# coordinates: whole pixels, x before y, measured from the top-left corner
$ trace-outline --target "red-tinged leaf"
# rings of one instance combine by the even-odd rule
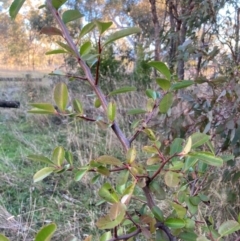
[[[81,14],[78,10],[69,10],[65,11],[62,15],[62,19],[65,24],[72,21],[76,20],[84,16],[85,15]]]
[[[167,78],[167,80],[170,80],[171,78],[171,74],[168,68],[165,63],[157,61],[153,61],[148,63],[151,67],[153,67],[157,70]]]
[[[65,111],[65,110],[67,106],[68,100],[68,91],[67,87],[65,83],[59,83],[55,86],[54,93],[54,99],[56,104],[61,111]]]
[[[51,174],[55,169],[54,167],[46,167],[40,170],[36,173],[35,174],[33,178],[34,182],[37,182],[42,180]]]
[[[63,163],[65,158],[65,153],[64,148],[60,146],[61,147],[56,147],[53,152],[52,156],[52,160],[56,165],[60,167],[60,165],[61,167]]]
[[[99,157],[94,161],[104,164],[119,166],[122,166],[122,162],[118,159],[114,157],[106,155],[104,155]]]
[[[52,223],[47,225],[42,228],[41,229],[37,234],[34,240],[35,241],[50,241],[57,228],[56,224],[54,223]]]
[[[121,203],[116,203],[112,205],[110,209],[109,215],[106,216],[101,218],[97,221],[96,226],[100,229],[111,229],[119,225],[123,220],[125,215],[126,209],[125,205]]]
[[[40,32],[40,34],[45,34],[50,36],[54,35],[58,35],[63,36],[63,35],[60,29],[59,29],[55,27],[43,27]]]
[[[9,9],[9,13],[11,18],[14,19],[15,19],[19,11],[23,5],[25,1],[26,0],[14,0],[11,5]]]

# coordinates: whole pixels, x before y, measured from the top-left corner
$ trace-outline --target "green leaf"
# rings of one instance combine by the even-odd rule
[[[136,87],[129,86],[125,86],[123,87],[122,87],[109,93],[108,96],[111,96],[119,94],[128,92],[132,91],[136,91]]]
[[[136,148],[135,147],[131,147],[133,148],[128,149],[126,156],[126,158],[127,162],[131,164],[132,163],[135,161],[137,154]]]
[[[179,237],[180,238],[182,239],[180,240],[189,241],[196,241],[197,237],[197,235],[195,233],[191,232],[184,232],[180,234]]]
[[[200,197],[198,196],[191,196],[189,197],[189,201],[190,201],[192,205],[197,206],[198,206],[198,205],[201,201]]]
[[[92,46],[90,41],[88,41],[84,43],[80,48],[80,55],[82,56],[88,54],[91,50],[91,48]]]
[[[156,81],[159,86],[165,91],[168,91],[171,85],[170,81],[166,79],[158,78],[157,77]]]
[[[174,202],[170,202],[171,206],[173,207],[176,212],[177,216],[180,218],[184,218],[187,212],[186,208],[185,208],[181,205]]]
[[[42,180],[51,174],[55,169],[54,167],[46,167],[40,170],[36,173],[35,174],[33,178],[34,182],[37,182]]]
[[[62,15],[62,19],[65,24],[69,22],[73,21],[80,18],[84,16],[85,15],[81,14],[78,10],[69,10],[65,11]]]
[[[168,68],[165,64],[165,63],[157,61],[153,61],[148,63],[151,67],[153,67],[157,70],[167,78],[167,80],[170,80],[171,78],[171,74]]]
[[[63,36],[63,35],[60,29],[59,29],[55,27],[43,27],[40,32],[40,34],[45,34],[49,36],[56,35],[58,35]]]
[[[122,185],[126,184],[128,180],[129,175],[129,171],[128,170],[124,170],[119,173],[116,181],[117,185],[121,186]]]
[[[191,80],[187,81],[183,81],[173,84],[172,83],[171,90],[176,90],[180,89],[185,88],[194,84],[194,81],[189,81]]]
[[[116,103],[112,102],[111,101],[108,105],[107,110],[107,114],[108,118],[112,123],[115,119],[116,115]]]
[[[156,137],[152,129],[146,128],[145,128],[143,132],[147,134],[148,138],[152,141],[156,141]]]
[[[103,184],[98,193],[100,197],[101,197],[105,200],[111,203],[117,203],[119,200],[118,196],[115,190],[112,188],[111,184],[107,183]]]
[[[182,151],[182,145],[184,141],[183,139],[179,138],[175,138],[172,143],[170,147],[170,155],[173,155],[178,153]]]
[[[175,229],[179,229],[185,227],[185,223],[183,219],[175,218],[168,218],[164,223],[165,225],[171,228]]]
[[[186,144],[181,153],[178,154],[184,156],[187,154],[191,151],[192,146],[192,142],[191,135],[188,139]]]
[[[209,165],[214,166],[219,166],[219,167],[223,165],[223,159],[219,157],[217,157],[213,154],[209,152],[205,152],[199,151],[200,152],[190,153],[189,152],[188,156],[197,158],[203,162]]]
[[[29,104],[34,107],[36,108],[34,108],[27,112],[30,112],[28,113],[44,114],[56,114],[57,112],[54,107],[53,105],[46,103],[31,103],[33,104]]]
[[[95,23],[91,22],[87,24],[82,28],[82,29],[80,33],[79,38],[81,38],[95,28],[96,24],[95,26]]]
[[[164,200],[166,197],[166,193],[162,186],[162,184],[155,180],[150,183],[149,187],[151,191],[156,197],[159,200]]]
[[[144,152],[158,154],[159,152],[157,148],[153,146],[146,146],[142,147],[142,149]]]
[[[201,236],[197,238],[196,241],[212,241],[208,239],[205,237],[205,236]]]
[[[52,156],[52,160],[56,165],[60,167],[60,165],[61,167],[63,163],[65,158],[65,152],[63,147],[59,146],[60,147],[56,147],[53,152]]]
[[[119,166],[122,166],[122,162],[116,158],[111,156],[105,155],[99,157],[96,159],[96,163],[97,162],[104,164]]]
[[[50,51],[49,51],[44,54],[46,55],[59,54],[68,53],[68,52],[62,49],[58,49]]]
[[[99,166],[97,169],[97,172],[105,176],[109,176],[110,175],[110,171],[108,170],[109,169],[103,166]]]
[[[107,29],[109,29],[112,24],[112,22],[107,22],[95,21],[95,23],[99,31],[100,35],[104,33]]]
[[[0,241],[11,241],[9,239],[2,234],[0,234]]]
[[[97,221],[96,226],[100,229],[112,229],[117,226],[123,221],[126,211],[125,205],[121,203],[116,203],[112,205],[110,209],[109,215],[106,216],[101,218]]]
[[[88,172],[89,168],[88,166],[86,167],[81,167],[79,171],[76,172],[75,176],[74,180],[75,178],[75,181],[80,181],[87,172]]]
[[[198,210],[198,206],[197,205],[193,205],[190,201],[190,197],[188,196],[186,196],[185,199],[185,203],[187,204],[188,210],[192,215],[196,214]]]
[[[27,158],[33,161],[43,162],[44,163],[50,165],[54,165],[54,163],[48,158],[44,156],[40,155],[31,155],[27,156]]]
[[[99,108],[101,106],[101,102],[100,99],[96,98],[94,102],[94,106],[97,108]]]
[[[179,176],[179,174],[175,172],[169,171],[168,170],[165,174],[164,178],[165,182],[166,185],[170,187],[176,187],[178,186],[180,181]]]
[[[82,104],[79,100],[75,99],[73,101],[73,107],[76,112],[80,114],[83,114],[83,109]]]
[[[41,229],[37,234],[34,240],[35,241],[50,241],[57,228],[56,224],[54,223],[50,223],[52,224],[49,224],[41,228]]]
[[[124,37],[127,36],[134,34],[140,33],[141,31],[141,29],[137,27],[130,27],[126,29],[125,29],[115,32],[109,36],[106,40],[103,45],[104,46],[119,39]]]
[[[105,232],[100,238],[100,241],[106,241],[110,239],[111,239],[112,236],[111,231],[107,231],[109,232]]]
[[[136,185],[136,182],[133,183],[127,187],[124,191],[121,199],[121,203],[126,204],[124,205],[128,205],[130,201]]]
[[[63,48],[69,53],[70,53],[75,56],[76,55],[73,49],[66,44],[59,41],[56,41],[56,42],[59,46]]]
[[[240,230],[240,225],[237,221],[233,220],[229,220],[227,221],[220,225],[220,226],[218,230],[218,231],[221,236],[222,237],[226,236],[235,232],[239,230]]]
[[[55,86],[54,93],[54,99],[56,104],[61,111],[65,111],[65,110],[67,106],[68,100],[68,91],[67,87],[65,83],[59,83]]]
[[[147,89],[146,91],[146,95],[150,98],[154,100],[158,97],[157,96],[156,92],[150,89]]]
[[[73,156],[71,152],[67,151],[65,153],[65,158],[70,165],[72,166],[73,164]]]
[[[54,8],[58,10],[67,0],[52,0],[52,4]]]
[[[188,169],[191,167],[192,167],[197,163],[198,159],[198,158],[187,156],[185,159],[184,167],[184,171],[190,170]]]
[[[167,113],[170,107],[172,106],[173,102],[173,94],[171,93],[167,93],[162,99],[159,105],[159,109],[161,113]]]
[[[207,142],[209,139],[210,141],[210,136],[207,135],[203,133],[197,132],[191,135],[192,141],[192,148],[195,148],[200,146]]]
[[[157,229],[156,232],[156,241],[169,241],[169,239],[167,235],[163,230],[159,229]]]
[[[126,113],[129,115],[143,114],[144,114],[148,111],[146,111],[142,109],[133,109],[131,110],[130,110]]]
[[[151,210],[154,216],[158,221],[163,222],[164,220],[163,212],[162,211],[159,207],[155,206],[153,206],[153,208]]]
[[[23,5],[25,1],[26,0],[14,0],[11,5],[9,11],[10,17],[13,19],[15,19],[19,11]]]

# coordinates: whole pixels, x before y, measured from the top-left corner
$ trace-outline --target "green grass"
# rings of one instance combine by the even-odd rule
[[[48,177],[41,182],[33,183],[33,177],[34,173],[44,167],[44,164],[31,161],[26,158],[30,154],[40,154],[50,157],[53,150],[56,146],[62,146],[73,153],[75,166],[82,166],[100,155],[107,154],[123,159],[122,151],[118,140],[110,130],[101,130],[94,124],[81,121],[68,120],[67,122],[48,116],[28,114],[29,102],[52,102],[51,83],[45,81],[44,85],[26,84],[17,84],[20,91],[15,91],[13,96],[21,101],[21,108],[17,110],[13,109],[0,109],[0,232],[5,234],[12,240],[20,241],[25,240],[32,240],[37,231],[44,225],[50,222],[56,222],[58,230],[53,240],[63,240],[70,234],[74,234],[83,241],[86,234],[93,234],[98,241],[100,233],[95,226],[96,220],[105,213],[107,207],[105,204],[98,206],[99,199],[97,192],[103,178],[93,186],[90,179],[95,175],[89,174],[79,182],[74,182],[74,173],[55,174]],[[213,216],[220,220],[232,219],[233,215],[229,215],[229,203],[222,201],[221,190],[224,190],[226,184],[221,182],[221,173],[214,173],[214,181],[210,182],[211,202],[211,207],[203,207],[202,216]],[[128,120],[134,121],[134,117],[124,117],[124,110],[129,107],[134,108],[139,107],[144,101],[130,94],[117,97],[121,107],[118,111],[119,124],[124,127],[124,132],[130,134]],[[71,94],[76,98],[83,100],[87,114],[94,116],[97,114],[88,108],[95,99],[87,98],[88,88],[77,91],[77,85],[72,83],[73,87]],[[8,211],[9,215],[13,215],[19,226],[17,230],[10,227],[14,222],[10,222],[8,229],[2,225],[6,222],[7,214],[3,217],[1,207]],[[4,84],[0,83],[0,94],[7,92],[16,84],[12,83]],[[138,141],[134,143],[137,148],[143,143],[148,143],[145,135],[139,136]],[[239,202],[231,205],[235,216],[239,209]],[[29,92],[35,94],[29,96]]]

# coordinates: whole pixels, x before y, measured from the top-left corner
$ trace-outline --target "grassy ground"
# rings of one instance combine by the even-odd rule
[[[96,193],[88,185],[89,180],[87,179],[80,183],[73,182],[73,174],[51,176],[43,181],[35,184],[32,178],[34,173],[38,170],[44,167],[44,165],[30,161],[26,157],[30,154],[41,154],[49,156],[54,148],[61,145],[72,151],[76,162],[83,166],[93,154],[90,150],[95,150],[94,156],[103,151],[103,147],[107,139],[103,135],[97,136],[97,127],[86,125],[83,122],[63,123],[61,119],[56,119],[45,116],[35,116],[27,113],[27,102],[39,101],[41,98],[45,101],[51,101],[51,94],[46,83],[41,83],[37,86],[30,83],[2,83],[0,87],[1,91],[0,96],[13,100],[20,100],[21,104],[21,109],[0,109],[0,168],[0,203],[2,210],[0,217],[0,232],[4,233],[13,240],[31,240],[36,231],[44,224],[51,222],[56,222],[59,228],[56,240],[66,236],[71,233],[83,238],[84,234],[96,233],[94,225],[97,218],[96,216],[99,212],[95,206],[98,201]],[[98,142],[102,144],[96,148]],[[15,216],[7,221],[11,215]],[[89,205],[89,200],[92,205]]]
[[[98,241],[99,233],[95,226],[95,222],[106,209],[105,205],[97,206],[99,199],[97,193],[97,188],[93,188],[90,183],[93,175],[89,175],[80,182],[73,181],[73,173],[68,173],[51,176],[38,183],[33,183],[33,176],[35,172],[44,167],[44,164],[28,161],[27,154],[41,154],[50,157],[52,150],[57,146],[63,146],[74,154],[74,163],[80,166],[84,165],[90,160],[100,155],[113,153],[117,158],[122,156],[118,141],[110,131],[103,131],[95,125],[84,122],[66,121],[62,119],[39,115],[33,115],[26,112],[30,109],[29,102],[52,102],[52,89],[54,84],[58,79],[50,79],[43,73],[38,73],[37,77],[43,77],[41,82],[33,83],[28,81],[22,82],[0,82],[0,99],[21,101],[21,109],[0,109],[0,217],[0,233],[4,233],[13,241],[30,241],[40,227],[50,222],[55,222],[58,226],[58,230],[53,240],[64,240],[69,234],[74,234],[82,241],[87,234],[93,234]],[[229,206],[227,202],[223,202],[219,189],[222,184],[220,178],[213,187],[211,206],[202,210],[203,215],[213,215],[219,219],[232,219],[225,210]],[[135,121],[123,115],[122,109],[140,107],[144,100],[130,94],[119,97],[121,108],[118,112],[120,121],[125,124],[124,132],[129,134],[129,126],[128,121]],[[94,100],[91,96],[92,93],[87,86],[83,88],[74,82],[68,84],[71,88],[71,96],[83,101],[89,115],[102,114],[93,112],[89,107]],[[96,182],[95,186],[100,187],[100,182]],[[30,73],[21,73],[22,77]],[[215,191],[220,198],[215,198]],[[219,213],[219,206],[223,207]],[[138,141],[134,145],[139,146]]]

